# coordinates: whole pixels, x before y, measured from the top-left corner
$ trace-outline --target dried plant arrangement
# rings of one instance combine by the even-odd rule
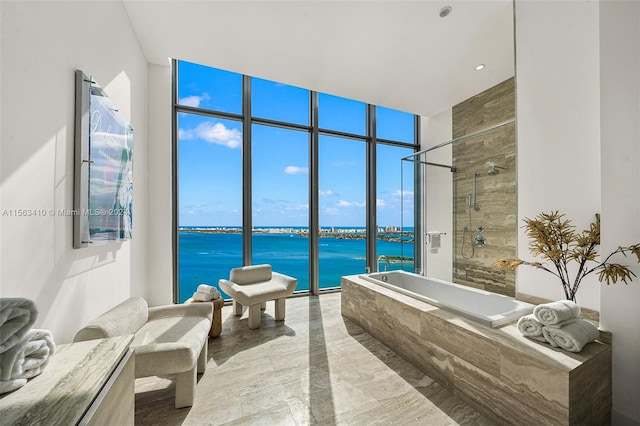
[[[628,246],[621,246],[610,254],[601,263],[597,259],[598,254],[596,247],[600,245],[600,214],[595,214],[596,221],[591,223],[589,228],[578,234],[575,230],[575,226],[558,211],[554,211],[550,213],[540,213],[534,219],[524,218],[526,234],[529,239],[529,250],[533,256],[539,256],[553,265],[552,267],[540,262],[529,262],[518,258],[504,259],[498,259],[492,265],[496,267],[514,270],[521,265],[531,266],[548,272],[560,279],[566,299],[574,301],[582,279],[588,275],[597,272],[600,283],[606,281],[607,285],[621,281],[627,284],[637,275],[625,265],[610,262],[611,257],[619,252],[626,257],[628,253],[634,253],[640,264],[640,243]],[[579,265],[576,275],[572,279],[568,266],[570,262],[575,262]],[[589,262],[595,262],[595,266],[589,267]]]

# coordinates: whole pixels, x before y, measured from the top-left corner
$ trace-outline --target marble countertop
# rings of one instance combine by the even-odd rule
[[[72,425],[78,422],[109,378],[119,362],[126,353],[133,338],[131,335],[86,341],[58,346],[48,365],[40,375],[33,378],[24,387],[0,397],[0,409],[3,424],[18,425],[49,424]]]

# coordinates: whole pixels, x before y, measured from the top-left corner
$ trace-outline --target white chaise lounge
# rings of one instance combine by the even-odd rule
[[[132,334],[134,338],[131,345],[134,350],[135,360],[135,377],[143,377],[170,374],[176,374],[176,387],[175,404],[176,408],[192,406],[196,389],[197,373],[205,372],[207,360],[208,334],[210,329],[213,309],[211,303],[169,305],[149,308],[145,299],[138,297],[133,297],[121,303],[92,321],[75,335],[74,342]]]
[[[272,271],[271,265],[266,264],[234,268],[230,271],[230,280],[220,279],[219,284],[222,290],[233,298],[233,313],[237,316],[242,315],[244,305],[249,307],[249,328],[255,329],[260,327],[261,319],[261,309],[266,308],[266,301],[275,300],[275,319],[281,321],[285,319],[285,302],[288,295],[292,294],[296,287],[298,279]]]

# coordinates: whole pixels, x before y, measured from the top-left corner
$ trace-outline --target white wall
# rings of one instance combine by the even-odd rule
[[[148,294],[148,302],[152,305],[159,305],[172,303],[173,286],[172,243],[172,207],[171,120],[172,116],[171,97],[171,69],[169,59],[166,66],[148,64],[148,89],[149,97],[148,114],[149,136],[148,168],[149,190],[149,278],[150,286]]]
[[[600,61],[602,190],[602,253],[610,253],[620,245],[640,243],[640,127],[640,2],[600,1]],[[630,266],[637,276],[630,285],[619,284],[601,288],[601,327],[613,332],[613,364],[614,424],[640,425],[640,315],[640,265],[631,258],[618,257],[614,260]]]
[[[538,213],[559,210],[570,218],[580,232],[594,220],[594,214],[601,211],[600,154],[598,22],[598,3],[593,1],[577,1],[567,2],[518,0],[516,4],[517,145],[518,153],[518,224],[522,225],[522,218],[534,218]],[[517,292],[555,300],[564,298],[559,279],[548,273],[530,268],[522,267],[517,270]],[[600,285],[595,277],[586,277],[577,295],[578,303],[582,306],[599,310]],[[519,232],[517,249],[518,257],[532,261],[528,248],[528,240],[523,232]]]
[[[621,246],[640,242],[640,143],[640,6],[638,2],[616,1],[533,2],[524,0],[516,3],[516,43],[519,185],[519,218],[530,217],[540,210],[560,209],[574,219],[579,228],[585,227],[595,212],[602,213],[601,252],[607,254]],[[612,421],[614,425],[640,425],[640,333],[637,326],[640,322],[640,279],[636,278],[631,284],[601,285],[595,279],[579,292],[580,304],[601,310],[601,328],[613,332],[613,406]],[[559,296],[550,289],[547,275],[521,270],[518,275],[518,291],[556,300]],[[640,265],[631,258],[618,257],[619,262],[628,264],[640,278]],[[522,236],[518,246],[521,258],[528,252],[526,240]]]
[[[147,281],[147,257],[146,112],[147,70],[146,61],[120,2],[3,2],[1,6],[1,121],[1,194],[3,211],[17,209],[73,209],[73,191],[74,70],[79,69],[92,76],[102,86],[134,128],[134,238],[130,242],[74,250],[72,246],[72,218],[51,216],[33,217],[1,216],[0,293],[2,297],[25,297],[34,300],[39,310],[39,316],[35,326],[52,330],[56,343],[68,343],[83,324],[131,295],[144,295]]]
[[[449,281],[453,281],[453,243],[455,235],[453,227],[453,175],[448,169],[431,166],[426,166],[426,185],[424,189],[423,199],[426,203],[427,208],[423,207],[423,223],[427,223],[424,232],[433,231],[447,232],[441,236],[441,247],[437,253],[431,253],[427,244],[423,248],[423,267],[424,275]],[[452,139],[452,109],[448,109],[432,117],[421,117],[421,149],[427,149],[448,141]],[[450,144],[430,152],[421,158],[434,163],[453,165],[452,148]]]

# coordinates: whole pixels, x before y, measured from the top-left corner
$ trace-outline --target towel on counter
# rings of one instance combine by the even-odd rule
[[[206,294],[209,298],[208,300],[214,300],[220,298],[221,296],[217,288],[214,287],[206,284],[200,284],[197,289],[195,293],[202,293]]]
[[[11,348],[0,355],[0,394],[12,391],[17,389],[25,385],[27,380],[40,374],[47,365],[55,350],[55,344],[50,330],[32,329],[27,334],[25,338]]]
[[[545,338],[553,347],[557,347],[572,352],[580,352],[587,343],[597,340],[599,337],[599,330],[593,324],[588,321],[583,319],[579,319],[572,323],[559,328],[549,327],[543,327],[543,334]]]
[[[570,319],[553,324],[544,325],[544,327],[553,328],[560,328],[575,322],[583,318],[581,317],[576,317]]]
[[[547,342],[543,335],[543,324],[539,322],[533,314],[529,314],[522,317],[518,320],[517,325],[518,330],[520,331],[522,335],[531,339],[541,342]]]
[[[539,305],[535,307],[533,313],[538,321],[545,325],[545,326],[558,324],[573,318],[577,318],[580,314],[580,307],[574,302],[567,300],[553,302]]]
[[[38,311],[33,301],[25,298],[0,298],[0,354],[8,350],[20,342],[32,327],[36,320]]]

